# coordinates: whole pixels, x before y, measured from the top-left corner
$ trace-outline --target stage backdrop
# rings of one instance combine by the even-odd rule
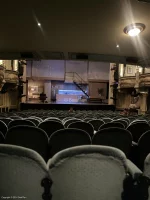
[[[79,61],[67,60],[66,63],[66,72],[76,72],[83,80],[87,82],[88,78],[87,69],[88,64],[87,63],[89,62],[85,61]]]
[[[33,61],[33,64],[31,61],[27,62],[27,77],[37,77],[45,79],[56,80],[64,80],[64,75],[65,71],[64,66],[64,60],[43,60],[39,61]]]
[[[88,78],[90,80],[109,80],[109,79],[110,63],[102,62],[97,62],[89,61]]]

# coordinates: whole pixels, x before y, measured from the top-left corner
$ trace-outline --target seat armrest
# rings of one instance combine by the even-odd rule
[[[132,141],[132,146],[138,146],[138,144],[136,142]]]
[[[139,178],[142,174],[142,171],[133,163],[128,159],[127,160],[128,170],[130,175],[131,175],[133,179],[138,179],[138,176]]]

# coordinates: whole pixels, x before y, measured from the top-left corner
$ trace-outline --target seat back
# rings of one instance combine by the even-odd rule
[[[17,126],[15,127],[11,127],[13,128],[9,129],[6,135],[5,142],[6,144],[10,144],[24,147],[32,149],[39,153],[46,161],[48,158],[48,137],[44,131],[38,128],[30,126]]]
[[[87,122],[93,125],[91,126],[93,126],[95,131],[98,131],[99,127],[105,123],[103,120],[95,119],[96,120],[91,120]]]
[[[55,199],[68,200],[72,199],[77,200],[81,199],[108,200],[108,199],[115,200],[121,200],[123,191],[123,183],[126,178],[127,170],[127,165],[125,156],[121,151],[114,148],[101,146],[101,147],[93,145],[94,146],[88,145],[89,146],[76,147],[70,148],[62,151],[57,154],[51,159],[48,161],[49,173],[51,177],[53,183],[51,189],[51,194]]]
[[[34,151],[26,148],[10,145],[5,145],[0,144],[0,195],[4,197],[20,197],[32,200],[41,200],[44,192],[44,188],[41,185],[43,179],[48,178],[49,180],[46,163],[44,161],[41,156]]]
[[[150,130],[146,132],[139,138],[138,143],[138,155],[139,163],[138,163],[141,169],[143,169],[144,163],[144,161],[147,156],[150,152]]]
[[[64,125],[66,128],[71,124],[75,122],[81,121],[83,120],[75,118],[73,119],[69,119],[66,121],[65,121]]]
[[[102,120],[106,123],[108,123],[112,121],[112,119],[105,117],[103,118],[102,116]]]
[[[128,126],[127,131],[128,129],[131,133],[133,137],[133,141],[138,142],[138,141],[142,134],[143,134],[147,131],[150,130],[150,127],[148,123],[142,122],[136,122],[132,123],[132,124]]]
[[[87,132],[91,137],[92,138],[94,133],[94,129],[92,125],[88,123],[84,122],[75,122],[71,124],[67,127],[70,128],[75,128],[83,130]]]
[[[49,140],[49,144],[50,156],[51,157],[61,150],[66,149],[70,147],[76,146],[85,145],[91,144],[91,139],[89,135],[84,131],[79,129],[67,128],[69,129],[65,129],[59,130],[57,131],[52,134]]]
[[[118,127],[119,128],[124,128],[124,125],[122,123],[118,122],[109,122],[111,123],[104,124],[100,126],[99,130],[106,128]]]
[[[49,138],[52,134],[53,133],[58,130],[63,129],[64,129],[64,128],[63,124],[57,121],[56,121],[49,120],[45,121],[39,124],[38,127],[45,131],[47,134]]]
[[[27,121],[30,121],[34,123],[36,125],[34,126],[38,126],[40,122],[38,119],[34,118],[26,118]]]
[[[130,132],[124,129],[115,127],[111,127],[113,128],[106,128],[99,131],[94,135],[92,140],[92,144],[97,145],[102,145],[111,146],[117,148],[121,150],[128,156],[130,152],[132,144],[132,136]]]
[[[16,119],[18,120],[14,120],[10,122],[9,121],[8,128],[14,127],[20,125],[34,126],[36,125],[31,121],[27,120]]]
[[[118,122],[124,125],[125,128],[127,128],[129,124],[126,120],[122,119],[118,119],[118,120],[113,121],[113,123],[116,122],[114,123],[118,123]]]
[[[0,118],[0,121],[4,122],[7,126],[11,120],[12,122],[12,119],[8,118]]]
[[[3,134],[2,133],[1,131],[0,133],[0,144],[4,143],[4,141],[5,139]]]
[[[5,136],[7,132],[8,128],[6,124],[2,121],[0,119],[0,133],[1,131],[4,136]]]

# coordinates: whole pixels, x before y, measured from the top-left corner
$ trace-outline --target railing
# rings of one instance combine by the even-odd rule
[[[80,75],[75,72],[66,72],[65,75],[65,77],[71,77],[72,79],[72,81],[77,82],[77,83],[82,85],[83,84],[87,84],[87,82],[80,77]],[[68,74],[69,74],[69,75],[68,76]]]

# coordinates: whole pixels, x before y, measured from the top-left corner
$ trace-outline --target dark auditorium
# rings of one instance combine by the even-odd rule
[[[150,200],[150,0],[134,0],[52,1],[48,0],[42,1],[37,0],[23,1],[16,0],[14,1],[1,1],[0,32],[0,165],[0,200],[8,199],[43,200]]]

